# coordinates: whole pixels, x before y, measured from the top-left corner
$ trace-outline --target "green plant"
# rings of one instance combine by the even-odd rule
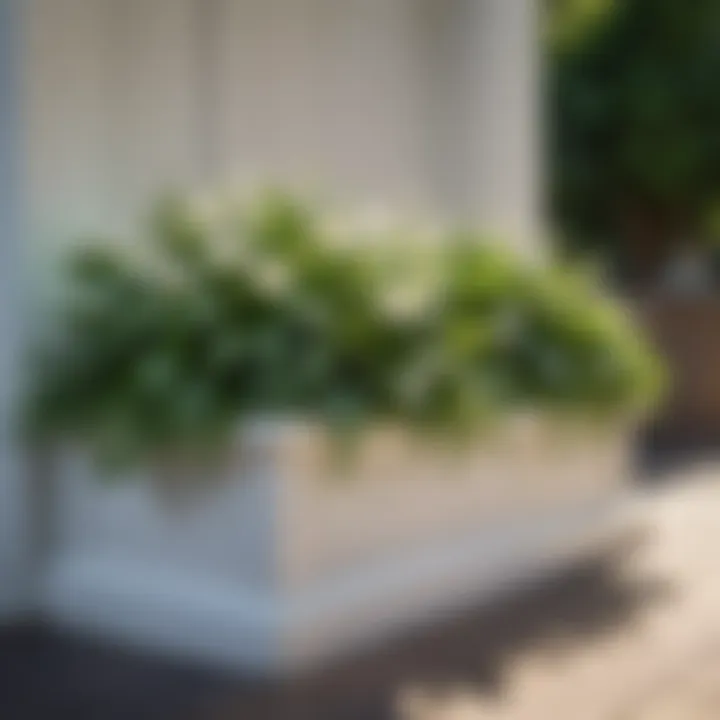
[[[572,249],[590,248],[611,259],[632,276],[651,280],[681,244],[716,241],[715,218],[720,191],[720,144],[716,130],[720,119],[720,98],[715,85],[720,66],[720,4],[714,0],[603,0],[549,0],[549,17],[553,31],[551,35],[554,197],[556,216]]]
[[[544,7],[544,33],[546,41],[553,50],[561,52],[568,52],[584,42],[597,26],[606,21],[615,10],[616,0],[545,0]]]
[[[199,211],[194,202],[175,199],[158,205],[147,237],[132,246],[98,242],[77,249],[70,255],[68,297],[53,325],[52,338],[45,338],[34,355],[34,385],[27,406],[28,427],[34,434],[79,437],[105,461],[127,462],[178,450],[212,450],[228,441],[242,419],[266,413],[313,417],[334,430],[356,430],[369,424],[389,422],[454,437],[472,432],[488,420],[536,407],[549,412],[616,415],[636,411],[654,397],[659,377],[656,361],[622,313],[595,292],[594,285],[575,271],[529,264],[470,233],[439,232],[433,242],[410,226],[372,227],[366,223],[337,222],[302,201],[273,192],[253,203],[227,202]]]

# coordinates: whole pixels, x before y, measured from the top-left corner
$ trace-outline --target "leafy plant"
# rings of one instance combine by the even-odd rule
[[[549,0],[549,16],[555,36],[571,36],[571,41],[551,40],[553,133],[554,143],[554,198],[557,217],[571,247],[589,247],[614,260],[633,277],[650,280],[681,245],[717,241],[715,218],[720,194],[720,146],[717,129],[720,118],[720,98],[715,83],[720,67],[720,5],[714,0],[620,0]]]
[[[615,10],[615,6],[618,0],[546,0],[544,6],[544,32],[546,40],[553,50],[563,52],[568,52],[587,40],[588,36],[600,25],[608,19]]]
[[[230,439],[242,419],[270,413],[314,418],[337,432],[387,422],[454,437],[476,431],[485,422],[529,409],[614,417],[639,410],[655,397],[660,377],[655,360],[624,315],[577,272],[527,263],[471,233],[438,232],[434,238],[402,224],[381,227],[334,218],[290,196],[270,192],[254,203],[216,202],[206,207],[181,198],[162,202],[154,213],[147,238],[131,246],[101,241],[78,248],[69,256],[68,297],[34,356],[34,384],[25,410],[32,434],[80,438],[106,462],[128,462],[173,452],[214,452]]]

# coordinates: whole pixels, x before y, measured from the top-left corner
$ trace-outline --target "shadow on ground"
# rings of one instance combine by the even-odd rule
[[[492,694],[502,693],[506,672],[513,660],[529,650],[566,648],[618,631],[646,608],[666,599],[673,589],[657,581],[625,576],[619,569],[646,538],[637,532],[563,574],[527,589],[513,598],[477,610],[314,675],[279,685],[264,685],[137,656],[58,635],[41,628],[20,628],[0,634],[0,717],[4,720],[319,720],[386,720],[393,717],[392,708],[397,690],[411,683],[434,687],[466,683]]]
[[[622,626],[652,605],[667,600],[673,589],[661,581],[632,579],[623,576],[618,570],[644,540],[644,535],[633,534],[606,551],[585,561],[559,576],[528,589],[513,599],[482,608],[381,650],[377,650],[324,673],[267,693],[260,717],[287,720],[390,720],[397,690],[410,685],[436,687],[468,685],[494,696],[503,693],[506,672],[519,655],[531,649],[543,648],[550,651],[622,630]],[[243,720],[252,717],[242,698],[230,699],[212,720]]]
[[[720,437],[719,433],[681,432],[650,427],[645,431],[638,444],[636,455],[636,477],[641,485],[654,486],[680,482],[691,474],[693,469],[698,466],[718,465],[720,461]]]

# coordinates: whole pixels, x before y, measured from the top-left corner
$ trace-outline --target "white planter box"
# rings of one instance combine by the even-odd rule
[[[542,572],[595,543],[629,473],[627,433],[577,433],[563,442],[542,423],[527,421],[470,449],[441,450],[392,432],[379,432],[364,442],[350,468],[328,462],[327,445],[320,433],[297,425],[258,425],[246,434],[224,480],[174,498],[149,477],[108,484],[97,479],[78,455],[62,461],[59,474],[55,538],[44,584],[44,607],[53,621],[148,648],[269,673],[293,671],[387,637],[398,630],[471,605],[511,583]]]

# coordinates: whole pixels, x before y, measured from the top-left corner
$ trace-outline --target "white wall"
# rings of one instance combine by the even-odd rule
[[[537,227],[536,187],[535,0],[29,0],[33,9],[29,33],[31,186],[37,234],[49,242],[83,227],[121,225],[159,189],[172,184],[267,180],[331,190],[334,195],[463,215],[516,235],[534,235]]]
[[[540,105],[540,59],[539,28],[540,1],[536,0],[453,0],[455,11],[453,17],[456,52],[460,60],[454,71],[450,85],[454,93],[448,103],[456,112],[452,127],[458,140],[456,161],[461,177],[460,187],[452,186],[460,203],[460,210],[522,250],[539,251],[530,241],[539,242],[538,235],[540,219],[540,143],[542,136]]]

